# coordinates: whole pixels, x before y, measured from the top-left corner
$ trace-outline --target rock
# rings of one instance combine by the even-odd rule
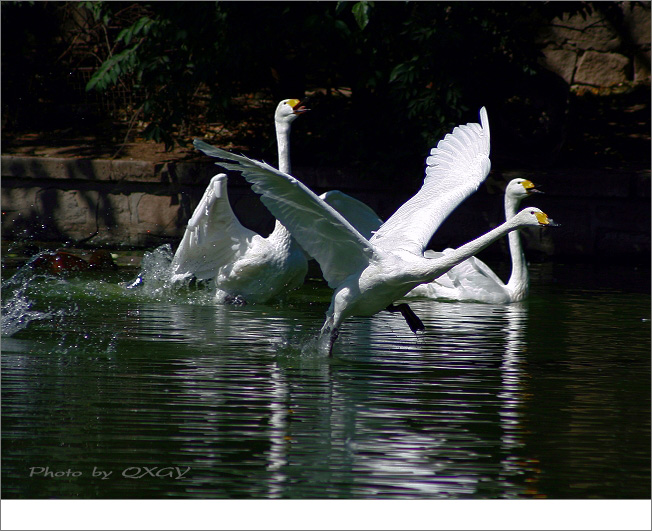
[[[543,64],[551,71],[563,78],[566,83],[571,84],[573,80],[574,73],[577,62],[577,52],[571,50],[557,49],[549,47],[543,50],[544,56]]]
[[[173,226],[179,209],[179,204],[174,204],[173,198],[167,195],[162,195],[142,194],[137,209],[137,214],[138,222],[147,225],[151,225],[150,230],[163,231],[168,228]]]
[[[603,53],[592,51],[587,51],[580,59],[578,63],[574,79],[574,83],[605,87],[616,85],[627,81],[627,71],[630,61],[627,57],[616,53]]]
[[[579,14],[571,16],[565,15],[561,18],[554,18],[550,27],[541,38],[542,41],[555,44],[559,47],[571,47],[582,50],[591,50],[607,52],[618,50],[622,43],[621,39],[609,22],[604,19],[601,13],[595,11],[585,18]]]
[[[650,51],[645,52],[641,52],[634,57],[634,81],[638,83],[639,82],[650,81],[651,64],[651,60]]]
[[[651,17],[650,2],[645,3],[623,2],[623,12],[624,22],[629,32],[629,37],[634,43],[638,45],[650,47],[651,37]]]

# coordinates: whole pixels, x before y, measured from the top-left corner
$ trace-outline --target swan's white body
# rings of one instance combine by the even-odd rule
[[[267,164],[229,153],[197,140],[193,144],[205,154],[236,162],[218,164],[230,170],[241,171],[272,213],[286,225],[305,250],[319,262],[325,279],[334,292],[320,336],[320,345],[330,353],[342,321],[351,315],[370,316],[386,308],[421,283],[430,282],[510,231],[522,226],[549,224],[547,216],[538,209],[527,209],[502,225],[477,239],[439,258],[426,258],[423,253],[433,233],[459,203],[475,191],[489,173],[489,129],[486,111],[483,107],[480,112],[482,127],[478,124],[469,124],[457,127],[433,148],[426,161],[427,167],[423,186],[418,193],[404,204],[368,240],[341,215],[294,177],[273,168]]]
[[[521,301],[527,296],[529,287],[529,275],[518,230],[508,233],[509,248],[512,264],[511,276],[506,284],[493,272],[489,266],[474,255],[451,269],[445,274],[430,283],[419,285],[408,293],[405,298],[425,298],[483,302],[497,304],[504,304]],[[506,221],[515,215],[522,200],[534,192],[538,192],[531,181],[519,178],[510,181],[505,189],[504,204]],[[427,251],[423,254],[429,258],[437,258],[453,250],[448,248],[444,252]]]
[[[242,226],[232,210],[228,197],[226,174],[222,173],[213,177],[191,218],[171,264],[172,283],[184,282],[192,278],[200,280],[212,280],[216,288],[215,298],[219,302],[231,301],[244,302],[264,302],[287,290],[294,289],[302,284],[308,269],[308,261],[304,252],[282,223],[277,220],[271,234],[266,238]],[[290,138],[291,124],[304,109],[298,100],[282,100],[274,113],[280,171],[290,173]],[[377,225],[373,222],[374,213],[369,207],[340,191],[331,191],[322,195],[323,199],[345,215],[364,234],[370,235]]]
[[[172,282],[182,282],[193,277],[199,280],[212,280],[216,288],[215,298],[219,303],[232,299],[250,302],[263,302],[286,290],[301,286],[307,272],[307,259],[303,251],[284,226],[277,220],[271,234],[266,238],[242,226],[231,209],[228,197],[226,174],[222,173],[213,177],[192,216],[171,264]],[[289,148],[291,124],[304,109],[298,100],[282,100],[275,111],[275,123],[280,171],[291,172]]]

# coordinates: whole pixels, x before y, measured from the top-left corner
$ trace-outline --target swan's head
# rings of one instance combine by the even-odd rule
[[[558,226],[558,224],[548,217],[544,212],[537,208],[529,207],[524,209],[511,219],[520,227],[525,226]]]
[[[508,184],[505,190],[505,194],[519,201],[533,193],[543,193],[537,189],[535,184],[526,179],[517,178],[511,180]]]
[[[296,119],[299,115],[309,110],[297,99],[285,99],[279,103],[275,112],[275,122],[290,123]]]

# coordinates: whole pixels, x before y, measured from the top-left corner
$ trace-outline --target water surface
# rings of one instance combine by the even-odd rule
[[[319,355],[313,346],[331,295],[323,282],[312,281],[279,303],[238,307],[213,305],[205,291],[143,293],[125,290],[119,283],[125,275],[85,275],[63,278],[43,276],[3,284],[2,393],[2,495],[6,498],[398,498],[423,499],[532,498],[650,498],[650,312],[649,269],[548,265],[531,267],[532,293],[525,303],[506,305],[420,301],[410,303],[426,324],[425,333],[415,337],[397,313],[346,320],[331,359]]]

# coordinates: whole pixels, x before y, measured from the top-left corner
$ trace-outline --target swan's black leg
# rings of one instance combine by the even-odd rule
[[[329,321],[327,321],[322,329],[320,333],[319,340],[319,348],[321,352],[327,351],[329,357],[332,357],[332,350],[335,342],[339,335],[339,328],[331,328]]]
[[[397,305],[392,304],[387,307],[386,310],[393,313],[400,312],[405,319],[408,325],[413,332],[421,331],[425,330],[425,326],[418,316],[412,310],[407,303],[402,303]]]
[[[318,342],[318,347],[321,352],[325,353],[327,352],[329,357],[332,357],[332,352],[334,344],[339,334],[339,330],[328,330],[321,333]]]
[[[339,330],[337,329],[333,329],[330,335],[329,342],[329,357],[332,357],[332,350],[335,342],[339,335]]]

